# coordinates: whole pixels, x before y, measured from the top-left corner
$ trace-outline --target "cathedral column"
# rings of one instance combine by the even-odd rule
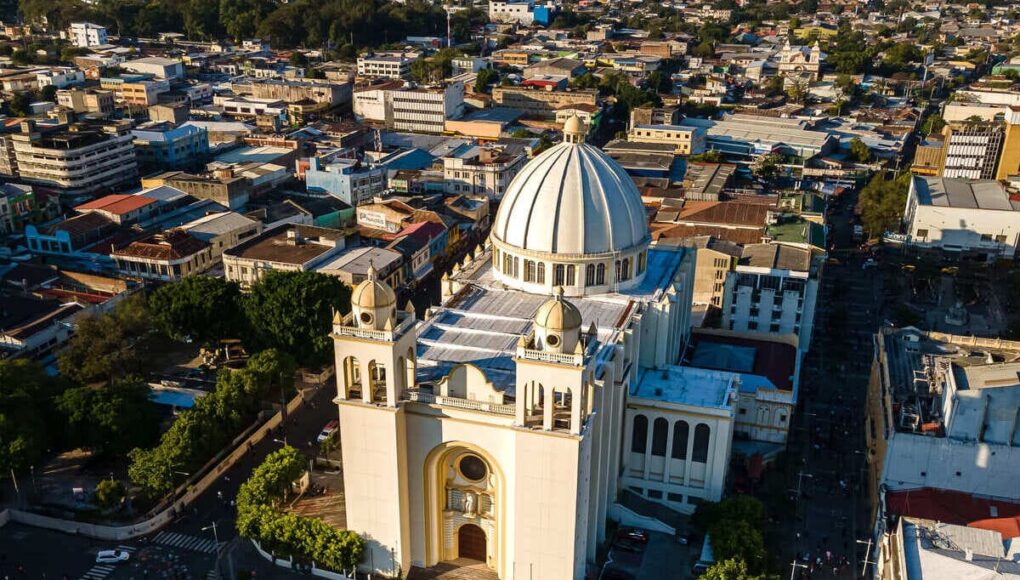
[[[521,386],[521,392],[515,403],[515,426],[525,426],[525,417],[530,411],[530,388],[528,382]]]
[[[575,435],[580,433],[581,429],[581,412],[584,396],[584,386],[579,387],[574,387],[570,388],[571,398],[570,433]]]
[[[553,424],[553,411],[555,404],[555,388],[551,386],[544,387],[543,414],[543,430],[548,431],[552,430]]]
[[[649,479],[651,459],[652,455],[651,450],[654,427],[654,420],[658,416],[646,413],[645,415],[647,422],[646,435],[646,439],[644,447],[643,474],[643,479],[647,480]]]

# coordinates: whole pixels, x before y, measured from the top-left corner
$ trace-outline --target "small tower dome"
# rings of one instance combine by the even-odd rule
[[[563,130],[564,136],[564,141],[567,143],[576,144],[583,143],[586,135],[586,128],[584,123],[576,113],[570,117],[564,124]]]
[[[382,330],[394,327],[396,320],[396,296],[393,290],[385,283],[378,279],[378,272],[370,262],[368,273],[368,277],[353,290],[351,298],[352,312],[359,328]]]
[[[569,354],[574,353],[579,342],[582,323],[581,314],[575,305],[563,299],[563,287],[557,287],[555,296],[543,304],[538,310],[534,318],[535,328],[535,348],[548,352],[565,353]]]

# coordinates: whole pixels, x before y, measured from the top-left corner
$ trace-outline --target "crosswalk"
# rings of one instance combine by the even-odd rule
[[[81,576],[81,580],[103,580],[115,570],[116,566],[115,564],[96,564]],[[132,546],[121,545],[116,547],[117,550],[132,553],[137,549]]]
[[[211,554],[216,554],[219,547],[216,542],[212,539],[203,538],[179,533],[162,531],[152,539],[154,543],[170,547]]]

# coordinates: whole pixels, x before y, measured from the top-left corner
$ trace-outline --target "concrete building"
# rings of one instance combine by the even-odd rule
[[[1010,108],[1005,117],[1005,131],[1001,148],[1001,155],[999,159],[995,179],[1001,181],[1020,175],[1020,107]]]
[[[798,337],[801,351],[806,352],[809,348],[815,311],[822,258],[813,254],[810,250],[779,243],[753,244],[745,246],[734,269],[725,276],[722,328],[742,332],[748,331],[775,334],[792,334]]]
[[[992,180],[951,179],[919,176],[913,176],[903,217],[909,244],[921,248],[936,248],[946,253],[975,256],[991,260],[998,257],[1009,258],[1015,257],[1020,238],[1020,203],[999,182]]]
[[[409,79],[411,64],[416,58],[402,52],[386,52],[384,53],[374,53],[358,57],[357,62],[357,73],[359,77],[380,78],[385,78],[401,80]]]
[[[352,313],[333,320],[340,433],[342,443],[348,528],[369,537],[364,568],[389,575],[463,558],[480,562],[498,578],[585,578],[606,535],[606,521],[622,517],[617,497],[626,490],[659,504],[659,510],[693,511],[698,503],[720,499],[729,464],[737,394],[733,377],[675,365],[689,340],[690,298],[694,261],[691,251],[652,248],[639,193],[624,172],[598,149],[583,143],[584,127],[576,118],[566,125],[566,139],[529,162],[513,181],[496,216],[489,242],[443,281],[443,300],[419,322],[414,311],[398,311],[395,294],[373,271],[352,293]],[[675,530],[659,522],[656,529]]]
[[[272,270],[287,271],[309,271],[340,253],[345,247],[345,239],[342,233],[336,230],[304,225],[285,224],[263,232],[232,248],[224,250],[222,257],[227,280],[237,282],[246,288],[259,281],[265,272]]]
[[[201,199],[211,199],[232,210],[242,209],[249,201],[252,195],[252,182],[247,178],[237,174],[231,169],[225,169],[217,172],[197,175],[178,171],[168,172],[152,178],[147,178],[143,183],[143,187],[154,187],[165,185],[175,188]]]
[[[403,131],[440,134],[444,132],[446,120],[460,118],[464,104],[464,85],[462,80],[453,80],[441,85],[412,88],[397,88],[389,87],[365,89],[354,93],[354,114],[363,120],[384,123],[387,128]]]
[[[524,26],[529,26],[533,23],[535,18],[532,0],[491,0],[488,5],[489,20],[494,23],[513,24],[518,24]]]
[[[1004,131],[1001,123],[966,123],[950,123],[943,129],[944,143],[944,155],[940,168],[940,176],[946,178],[993,179],[996,175],[996,171],[1003,143]]]
[[[116,263],[118,271],[125,276],[165,282],[176,281],[190,275],[201,273],[211,267],[213,261],[209,244],[199,240],[180,230],[172,230],[162,233],[154,234],[133,242],[124,247],[111,252],[111,256]]]
[[[77,23],[72,23],[70,27],[70,40],[75,47],[85,48],[97,46],[106,45],[108,41],[105,27],[99,25],[86,22],[81,22]]]
[[[869,386],[865,432],[868,446],[867,476],[879,578],[913,579],[931,576],[903,575],[904,567],[896,565],[897,541],[902,541],[896,516],[923,519],[982,529],[1004,517],[1015,527],[1014,517],[1019,514],[1020,490],[1015,483],[1020,476],[1020,439],[1016,418],[1020,412],[1020,342],[919,331],[914,327],[898,328],[885,327],[875,338],[875,354]],[[944,560],[937,563],[939,574],[952,570],[954,577],[988,577],[989,570],[963,569]],[[995,559],[979,558],[981,549],[965,560],[995,569]],[[1009,558],[1001,560],[1005,566],[1016,566]]]
[[[113,92],[101,90],[87,89],[66,89],[57,91],[57,105],[65,107],[77,113],[97,113],[103,115],[110,115],[115,109],[115,96]]]
[[[71,67],[52,67],[44,71],[36,73],[36,85],[41,89],[47,86],[54,86],[58,89],[64,89],[70,86],[79,85],[85,83],[85,77],[81,70]]]
[[[526,117],[541,119],[555,119],[557,109],[567,106],[585,105],[594,107],[598,106],[598,90],[576,90],[562,91],[516,86],[499,86],[492,89],[493,102],[500,106],[518,110],[522,112]]]
[[[442,159],[445,188],[446,193],[484,195],[492,199],[500,199],[511,181],[528,159],[527,153],[524,148],[517,145],[489,145],[485,146],[472,144],[459,147]]]
[[[263,232],[263,223],[234,212],[216,212],[205,215],[182,225],[178,228],[187,233],[192,237],[208,244],[210,249],[210,257],[215,262],[220,261],[223,252]]]
[[[386,190],[386,171],[384,167],[365,164],[355,159],[337,158],[325,164],[318,158],[311,158],[305,173],[306,186],[309,193],[327,193],[342,200],[349,205],[354,206],[369,202],[375,197],[380,195]]]
[[[683,240],[683,245],[695,249],[697,255],[693,299],[693,304],[707,304],[721,309],[724,302],[726,282],[728,275],[733,271],[742,254],[742,248],[737,244],[710,236],[697,236]]]
[[[121,67],[130,71],[142,74],[149,74],[158,79],[168,80],[181,79],[184,77],[184,68],[182,60],[162,57],[147,57],[124,62]]]
[[[192,126],[176,126],[168,122],[149,122],[132,129],[138,162],[143,168],[164,170],[183,169],[196,169],[204,164],[209,153],[209,146],[207,133],[203,129]]]
[[[696,155],[705,152],[705,129],[698,127],[693,127],[677,125],[651,125],[639,124],[632,126],[627,135],[628,141],[637,142],[670,144],[675,146],[675,153],[681,155]]]
[[[103,123],[83,123],[40,129],[31,121],[22,122],[21,132],[11,137],[20,176],[23,180],[69,195],[90,195],[137,184],[138,170],[129,122]]]
[[[805,159],[818,155],[825,155],[835,150],[839,140],[827,132],[811,129],[808,122],[796,119],[769,118],[738,114],[734,114],[718,120],[695,118],[686,118],[679,124],[690,127],[700,127],[706,129],[706,149],[719,151],[731,159],[748,161],[761,154],[777,151]]]

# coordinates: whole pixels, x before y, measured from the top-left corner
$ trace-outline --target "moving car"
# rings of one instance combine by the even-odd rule
[[[129,559],[129,553],[125,551],[113,549],[115,550],[105,550],[98,552],[95,561],[97,564],[110,563],[118,563],[126,561]]]
[[[335,432],[338,427],[338,420],[333,420],[324,426],[323,430],[319,434],[316,439],[317,443],[322,443],[327,439]]]

